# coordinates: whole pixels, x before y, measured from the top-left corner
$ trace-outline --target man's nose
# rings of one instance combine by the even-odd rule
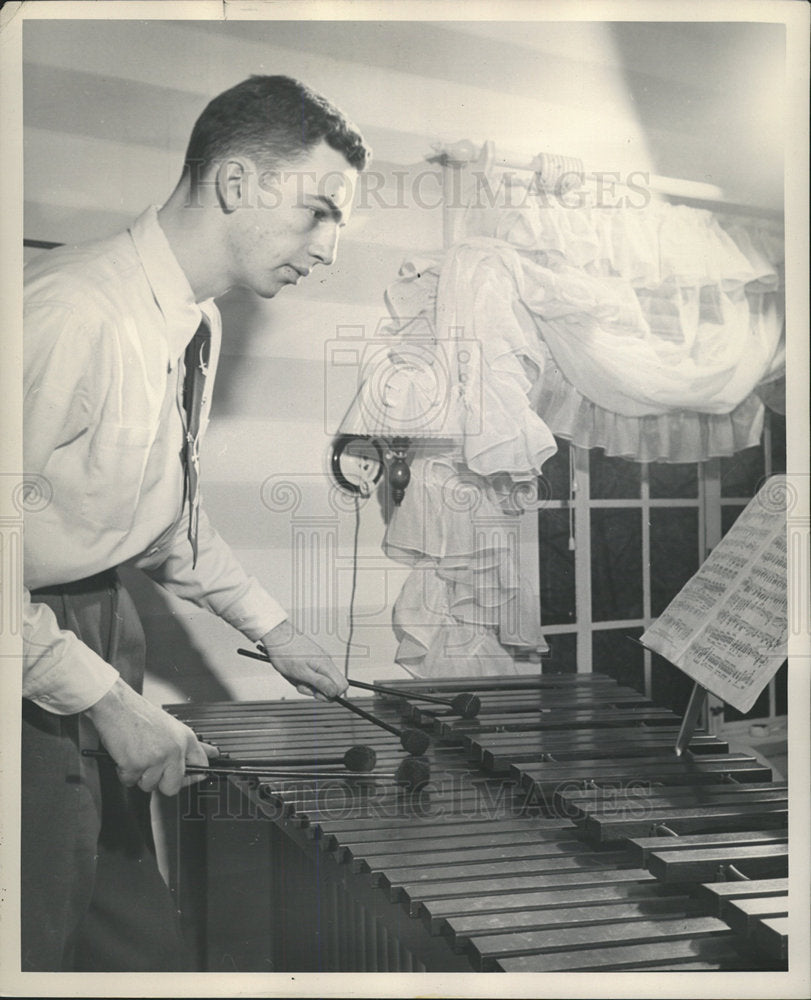
[[[339,231],[337,226],[326,228],[318,234],[308,248],[310,255],[325,265],[330,265],[336,260],[339,235]]]

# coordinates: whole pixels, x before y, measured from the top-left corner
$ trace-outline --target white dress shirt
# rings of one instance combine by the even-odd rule
[[[252,640],[258,640],[288,616],[254,578],[248,577],[201,509],[198,536],[199,553],[195,569],[188,535],[188,505],[183,504],[184,480],[182,458],[185,416],[182,409],[183,353],[205,315],[212,331],[211,356],[201,418],[201,434],[207,425],[221,339],[220,313],[212,300],[198,304],[151,207],[125,232],[100,242],[44,252],[27,266],[25,276],[24,398],[23,430],[25,472],[45,477],[52,495],[49,503],[26,515],[24,530],[25,599],[23,696],[56,714],[72,714],[89,708],[113,685],[119,674],[69,631],[61,631],[50,608],[31,599],[30,590],[78,580],[126,562],[133,563],[171,591],[219,615]]]

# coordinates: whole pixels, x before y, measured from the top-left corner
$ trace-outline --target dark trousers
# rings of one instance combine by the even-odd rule
[[[85,715],[57,716],[24,699],[22,710],[21,907],[22,971],[184,971],[187,966],[175,905],[157,867],[149,814],[149,794],[122,786],[112,763],[81,757],[81,748],[99,748],[99,736]],[[82,581],[35,592],[33,600],[50,605],[61,628],[70,630],[120,672],[125,681],[141,692],[145,657],[144,634],[135,606],[113,570]]]

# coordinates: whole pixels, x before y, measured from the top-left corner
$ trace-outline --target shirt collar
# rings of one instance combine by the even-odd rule
[[[184,272],[179,264],[159,223],[156,206],[151,206],[142,213],[129,229],[132,239],[157,303],[165,319],[170,362],[181,356],[189,342],[196,332],[204,315],[210,320],[212,300],[201,303],[195,302],[193,291]]]

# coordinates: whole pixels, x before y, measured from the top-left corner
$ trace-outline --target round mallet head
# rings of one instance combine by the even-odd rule
[[[477,716],[481,707],[481,702],[479,696],[468,693],[460,693],[452,699],[451,706],[454,712],[464,719],[471,719]]]
[[[430,768],[426,760],[415,757],[409,757],[400,764],[395,775],[395,783],[411,792],[420,790],[430,781]]]
[[[420,730],[410,729],[404,729],[401,734],[401,744],[404,750],[413,756],[419,756],[423,755],[430,745],[430,739],[428,735]]]
[[[376,764],[376,753],[374,749],[370,747],[362,745],[357,745],[348,749],[344,755],[344,765],[348,771],[363,773],[372,771]]]

